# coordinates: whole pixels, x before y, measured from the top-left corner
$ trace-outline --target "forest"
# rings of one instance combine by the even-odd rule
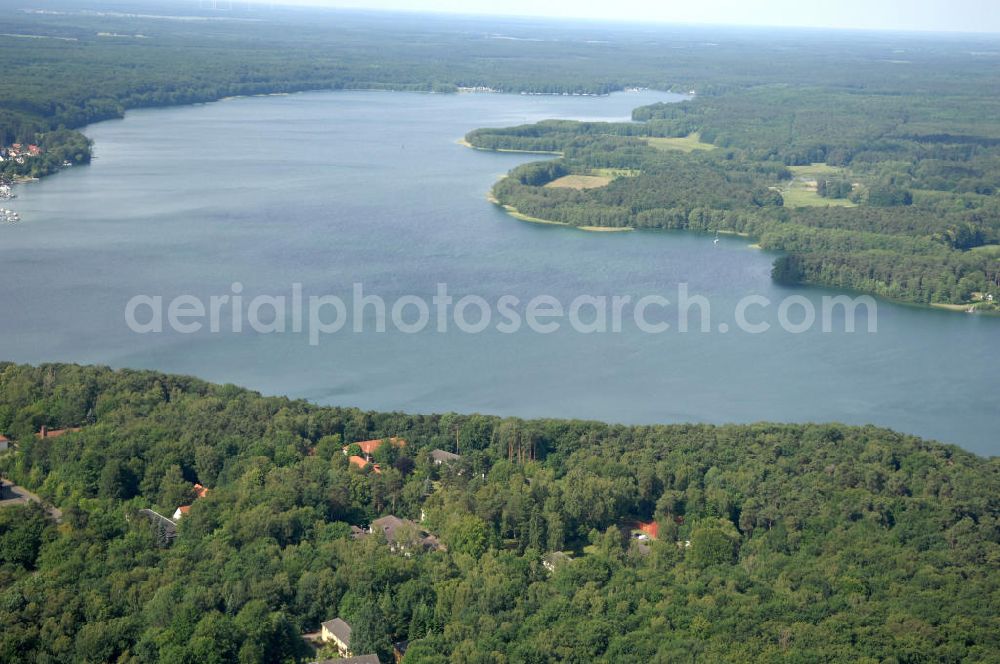
[[[964,304],[980,310],[996,310],[1000,292],[1000,101],[974,93],[884,92],[766,85],[635,109],[632,123],[545,121],[530,125],[471,131],[465,141],[478,148],[558,152],[559,159],[519,166],[492,189],[497,202],[530,217],[575,225],[736,232],[754,237],[762,248],[781,251],[772,275],[778,280],[863,291],[898,300],[924,304]],[[558,178],[574,174],[610,176],[607,185],[583,190],[559,186]]]
[[[6,663],[138,662],[303,662],[312,656],[301,636],[337,615],[355,625],[351,646],[391,662],[391,644],[408,640],[404,663],[666,662],[990,662],[1000,650],[1000,460],[879,428],[823,424],[623,426],[581,421],[504,419],[479,415],[409,415],[317,406],[181,376],[70,365],[25,366],[0,363],[0,429],[16,446],[0,456],[0,473],[62,510],[58,524],[38,505],[0,506],[0,660]],[[351,530],[387,513],[418,521],[446,545],[437,551],[399,553],[379,537],[353,538]],[[400,437],[406,445],[383,445],[374,452],[382,472],[350,464],[340,448],[356,441]],[[167,514],[190,503],[172,544],[165,547],[139,509]],[[637,522],[658,524],[657,538],[638,541],[631,532]],[[459,454],[458,460],[436,466],[428,454],[435,448]],[[45,439],[35,435],[42,427],[80,429]],[[558,564],[545,565],[552,552],[563,552]],[[196,500],[194,482],[210,490]]]

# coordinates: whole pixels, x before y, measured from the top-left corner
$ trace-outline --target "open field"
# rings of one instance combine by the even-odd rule
[[[797,177],[805,177],[810,179],[814,179],[821,176],[842,176],[846,175],[846,169],[839,167],[831,166],[825,163],[812,163],[814,164],[791,166],[786,167]]]
[[[615,178],[603,175],[576,175],[574,174],[561,177],[546,184],[545,187],[552,188],[568,188],[580,190],[599,188],[606,186]]]
[[[701,142],[700,136],[697,132],[684,137],[652,137],[647,140],[649,145],[655,148],[663,150],[672,150],[681,151],[687,153],[697,150],[713,150],[717,147],[708,143]]]
[[[808,165],[789,166],[788,170],[792,172],[794,179],[778,188],[783,198],[785,207],[823,207],[828,206],[855,207],[854,203],[845,198],[827,198],[820,196],[817,192],[817,179],[821,177],[837,177],[844,178],[849,177],[849,173],[844,169],[823,163],[816,163]]]

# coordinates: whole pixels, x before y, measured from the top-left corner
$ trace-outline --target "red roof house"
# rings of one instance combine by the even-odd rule
[[[349,458],[349,463],[361,469],[365,468],[369,465],[369,461],[363,457],[356,455],[351,455]],[[373,464],[373,472],[380,474],[381,470],[377,464]]]
[[[370,457],[383,443],[387,441],[395,447],[403,447],[407,444],[405,440],[395,437],[391,437],[386,439],[376,439],[355,443],[360,447],[363,454]]]
[[[638,527],[640,531],[646,534],[653,539],[658,539],[658,524],[655,520],[650,522],[639,522]]]

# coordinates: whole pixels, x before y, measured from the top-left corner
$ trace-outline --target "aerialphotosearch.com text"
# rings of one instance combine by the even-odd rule
[[[295,282],[287,293],[246,295],[242,283],[233,282],[228,292],[203,297],[187,294],[172,296],[141,294],[132,297],[125,306],[124,319],[130,330],[138,334],[156,334],[170,331],[180,334],[212,333],[305,334],[310,345],[319,345],[324,336],[347,332],[419,334],[427,331],[477,334],[493,329],[506,335],[526,331],[545,335],[568,329],[581,334],[619,333],[631,326],[642,333],[731,333],[761,334],[776,328],[795,335],[812,330],[853,333],[861,322],[867,334],[877,332],[877,302],[869,296],[824,295],[817,302],[802,295],[791,295],[774,301],[760,294],[749,294],[727,305],[724,317],[713,311],[711,298],[690,291],[687,283],[680,283],[671,294],[621,295],[580,294],[569,299],[541,293],[528,298],[507,294],[488,299],[475,294],[451,295],[446,283],[438,283],[432,296],[406,294],[388,299],[365,290],[363,283],[354,283],[349,296],[304,294],[302,285]]]

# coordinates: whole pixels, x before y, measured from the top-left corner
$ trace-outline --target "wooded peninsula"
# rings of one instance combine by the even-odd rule
[[[963,304],[979,310],[999,310],[1000,282],[1000,100],[991,98],[921,91],[834,89],[810,86],[764,85],[685,101],[636,108],[630,123],[551,121],[504,129],[478,129],[464,139],[477,148],[555,151],[561,158],[518,166],[492,189],[497,203],[528,217],[579,226],[731,232],[753,236],[762,248],[784,252],[774,265],[773,277],[781,281],[850,289],[920,304]]]

